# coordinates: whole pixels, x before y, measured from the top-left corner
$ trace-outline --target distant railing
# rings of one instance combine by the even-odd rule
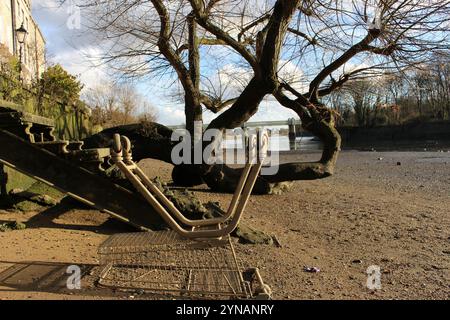
[[[271,121],[250,122],[244,124],[243,127],[247,128],[256,127],[275,127],[284,126],[295,125],[299,125],[301,124],[300,120],[294,119],[287,119],[289,120]],[[169,128],[173,130],[181,129],[185,129],[185,125],[176,125],[174,126],[166,126]],[[210,124],[205,124],[202,126],[206,129],[209,125]]]
[[[252,128],[275,127],[288,126],[288,134],[289,140],[290,150],[297,150],[298,145],[296,144],[297,134],[301,132],[301,121],[294,118],[287,119],[289,120],[271,121],[249,122],[244,124],[241,128]],[[185,125],[180,125],[176,126],[169,126],[167,127],[173,130],[178,130],[185,129]],[[203,128],[206,129],[209,125],[204,123]]]

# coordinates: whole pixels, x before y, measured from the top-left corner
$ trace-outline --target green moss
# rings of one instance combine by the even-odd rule
[[[5,171],[8,175],[7,191],[9,192],[10,191],[14,189],[20,189],[25,190],[31,187],[36,181],[36,180],[29,177],[19,172],[8,167],[5,167]]]
[[[41,211],[43,207],[39,204],[28,200],[22,200],[24,201],[16,202],[13,207],[13,208],[18,211],[25,212],[34,212]]]
[[[35,181],[31,186],[23,192],[32,196],[21,197],[20,194],[11,196],[14,203],[13,208],[22,212],[41,211],[45,207],[53,206],[60,202],[65,195],[57,190],[39,181]]]
[[[4,232],[18,230],[24,230],[27,228],[25,224],[17,221],[13,222],[9,222],[0,224],[0,232]]]
[[[207,209],[201,202],[192,192],[185,190],[170,189],[163,183],[159,177],[156,177],[153,181],[157,187],[161,190],[168,199],[173,202],[177,209],[181,211],[186,216],[190,219],[201,219],[205,217],[208,213]]]
[[[79,93],[82,87],[75,77],[70,75],[59,66],[55,66],[48,68],[40,81],[33,84],[32,88],[23,88],[18,78],[18,61],[12,56],[10,63],[3,66],[0,71],[0,99],[6,100],[6,103],[2,101],[2,105],[14,103],[13,109],[35,114],[55,120],[56,124],[55,133],[61,139],[63,137],[68,140],[81,140],[94,133],[94,129],[91,122],[89,107],[79,99]]]
[[[55,189],[39,181],[36,181],[33,185],[26,190],[27,191],[31,193],[33,193],[44,196],[48,196],[53,199],[60,201],[66,195]],[[40,200],[45,203],[47,201],[50,205],[51,200],[48,201],[45,199]]]

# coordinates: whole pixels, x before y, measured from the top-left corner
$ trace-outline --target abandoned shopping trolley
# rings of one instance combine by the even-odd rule
[[[201,297],[218,296],[237,298],[269,298],[271,293],[270,288],[263,282],[257,269],[243,270],[238,261],[230,236],[239,223],[260,171],[267,153],[268,134],[259,132],[255,135],[247,137],[246,164],[227,212],[223,217],[199,220],[187,219],[163,193],[153,183],[133,161],[130,141],[127,137],[115,135],[112,150],[112,160],[134,186],[170,227],[172,231],[120,234],[111,237],[99,247],[100,263],[104,266],[99,281],[99,285],[127,290],[180,295],[184,297],[203,296]]]

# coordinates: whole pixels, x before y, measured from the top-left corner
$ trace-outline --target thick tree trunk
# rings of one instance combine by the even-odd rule
[[[218,130],[233,129],[239,127],[246,122],[257,112],[258,108],[265,96],[273,90],[271,83],[254,77],[250,82],[233,105],[227,110],[220,115],[211,122],[208,129],[220,129]]]
[[[191,90],[186,90],[185,99],[186,128],[193,137],[195,128],[195,123],[202,122],[203,120],[203,116],[200,95],[200,59],[199,44],[197,36],[197,25],[194,14],[190,14],[188,18],[189,40],[189,72],[193,87]]]
[[[255,194],[276,194],[282,192],[290,187],[290,181],[301,180],[314,180],[329,177],[334,173],[334,169],[340,149],[341,139],[334,125],[324,121],[314,125],[310,124],[307,128],[322,140],[324,147],[321,160],[317,162],[307,163],[291,163],[281,164],[277,174],[270,176],[262,176],[258,178],[254,191]],[[168,163],[172,163],[171,155],[172,149],[177,143],[171,141],[172,130],[157,123],[141,123],[112,128],[105,130],[100,133],[85,139],[85,148],[109,147],[114,133],[129,136],[133,145],[133,156],[136,162],[147,158],[160,160]],[[206,166],[207,170],[201,165],[181,165],[174,167],[172,177],[175,185],[190,187],[205,183],[214,191],[231,193],[235,191],[242,169],[236,169],[223,165],[216,165]]]

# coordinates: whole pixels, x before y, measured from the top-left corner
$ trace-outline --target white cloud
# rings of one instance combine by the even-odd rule
[[[82,83],[87,87],[93,87],[103,80],[107,79],[107,67],[101,64],[101,60],[95,57],[101,57],[102,50],[95,46],[88,46],[80,49],[70,48],[56,52],[51,58],[51,62],[58,63],[62,65],[68,72],[79,77]]]
[[[288,83],[296,90],[301,93],[306,92],[308,88],[305,82],[305,78],[303,70],[301,70],[299,66],[291,61],[281,60],[279,64],[280,66],[279,73],[279,77]]]
[[[106,68],[100,64],[101,48],[95,45],[93,39],[81,30],[72,30],[67,27],[67,22],[69,18],[68,7],[71,1],[67,1],[62,5],[56,0],[34,0],[32,4],[33,6],[33,15],[41,29],[46,39],[47,45],[47,55],[50,63],[59,63],[72,74],[78,75],[86,87],[93,86],[102,79],[106,78]]]
[[[184,124],[185,122],[185,114],[182,105],[176,106],[161,106],[157,107],[159,117],[158,122],[161,122],[162,124],[169,125],[177,125]]]

